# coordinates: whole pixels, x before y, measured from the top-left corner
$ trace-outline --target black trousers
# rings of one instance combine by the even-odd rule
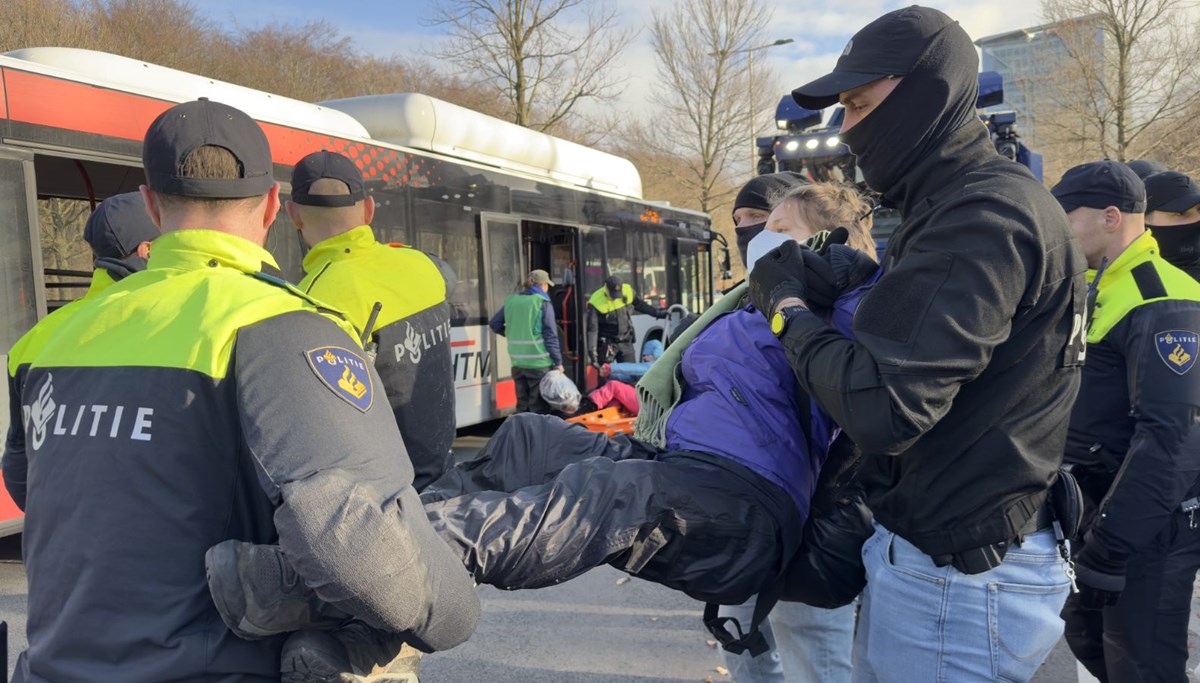
[[[512,371],[517,401],[516,409],[518,413],[532,412],[539,414],[549,414],[552,410],[549,404],[540,395],[540,382],[543,376],[547,374],[550,368],[521,368],[513,366]]]
[[[509,417],[475,461],[453,468],[422,493],[425,510],[436,532],[458,553],[477,581],[506,589],[536,588],[560,583],[606,563],[633,575],[676,589],[705,602],[739,604],[777,580],[799,542],[802,526],[794,504],[784,491],[756,473],[719,456],[687,451],[661,452],[644,443],[622,436],[613,439],[552,417],[523,414]]]
[[[1072,595],[1064,606],[1065,636],[1072,651],[1089,672],[1103,683],[1187,683],[1189,679],[1186,671],[1188,628],[1194,582],[1200,566],[1200,529],[1191,529],[1188,517],[1177,511],[1166,529],[1155,539],[1151,546],[1130,561],[1127,569],[1126,587],[1116,604],[1101,610],[1084,610]]]

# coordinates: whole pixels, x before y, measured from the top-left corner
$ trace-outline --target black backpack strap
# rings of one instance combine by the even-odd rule
[[[768,588],[758,594],[755,604],[748,630],[744,632],[739,621],[732,617],[718,617],[719,606],[714,603],[706,603],[703,615],[704,625],[725,650],[734,654],[741,654],[748,651],[751,656],[758,656],[768,651],[770,647],[759,627],[767,617],[778,601],[782,587],[782,581],[777,581]],[[732,624],[737,633],[736,637],[726,628],[726,624]]]

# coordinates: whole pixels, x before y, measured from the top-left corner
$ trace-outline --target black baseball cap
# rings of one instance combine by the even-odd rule
[[[620,277],[615,275],[611,275],[606,279],[605,284],[609,294],[613,297],[620,296],[622,289],[623,283]]]
[[[1067,214],[1080,207],[1102,209],[1113,206],[1123,213],[1144,213],[1146,209],[1146,186],[1133,170],[1123,163],[1111,160],[1104,160],[1078,165],[1067,171],[1051,191]]]
[[[956,22],[938,10],[915,5],[887,13],[858,31],[846,45],[832,72],[792,91],[792,98],[805,109],[819,110],[837,103],[840,94],[886,77],[907,75],[917,63],[937,33]]]
[[[144,202],[139,192],[116,195],[105,199],[87,219],[83,236],[98,258],[108,258],[123,259],[136,252],[139,243],[152,241],[160,235],[160,231],[147,214]]]
[[[1145,185],[1147,192],[1147,211],[1183,212],[1194,206],[1200,205],[1200,188],[1192,178],[1182,173],[1169,171],[1152,175],[1145,179]]]
[[[1138,159],[1125,162],[1138,176],[1144,180],[1152,175],[1170,170],[1166,165],[1160,162],[1148,159]]]
[[[366,191],[361,170],[346,156],[334,152],[320,151],[306,156],[295,165],[292,177],[292,201],[297,204],[322,207],[339,207],[352,206],[366,197]],[[321,179],[332,179],[344,183],[349,190],[349,195],[311,195],[309,191],[313,183]]]
[[[274,183],[271,152],[264,132],[250,116],[231,106],[203,98],[177,105],[164,112],[153,121],[145,135],[143,150],[143,161],[148,187],[157,192],[188,197],[221,199],[253,197],[266,194]],[[180,171],[189,154],[200,147],[212,145],[226,149],[236,158],[241,169],[241,177],[234,179],[185,178]]]

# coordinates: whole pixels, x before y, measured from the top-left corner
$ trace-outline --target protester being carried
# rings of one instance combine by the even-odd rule
[[[710,603],[739,604],[755,594],[788,595],[783,571],[798,548],[821,467],[838,429],[798,391],[784,354],[768,322],[751,305],[739,306],[734,295],[724,312],[711,311],[702,318],[678,369],[683,385],[681,400],[662,415],[664,440],[658,443],[622,436],[610,438],[548,416],[520,414],[508,419],[474,461],[451,469],[422,494],[429,520],[478,581],[507,589],[537,588],[560,583],[605,563]],[[859,297],[857,287],[878,269],[871,256],[837,243],[820,253],[807,251],[815,310],[844,328]],[[829,203],[836,211],[814,221],[813,229],[870,230],[869,206],[851,191],[827,186],[847,201]],[[262,584],[254,566],[237,569],[246,590],[262,597],[280,588]],[[307,602],[294,602],[297,629],[305,625]],[[848,294],[823,300],[817,292],[836,288]],[[778,232],[757,237],[778,244]],[[755,644],[756,631],[741,644]]]

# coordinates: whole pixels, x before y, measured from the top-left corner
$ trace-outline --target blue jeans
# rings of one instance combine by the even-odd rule
[[[867,578],[854,653],[854,683],[896,682],[967,683],[974,681],[1025,682],[1031,677],[1063,634],[1063,622],[1059,615],[1069,591],[1069,583],[1051,531],[1045,530],[1027,536],[1021,545],[1011,547],[1001,565],[982,574],[966,575],[951,567],[936,567],[929,556],[876,522],[874,535],[862,546]]]
[[[851,653],[854,635],[855,604],[832,610],[813,607],[802,603],[780,602],[773,609],[768,618],[760,627],[772,648],[756,658],[746,653],[737,655],[721,650],[721,657],[735,683],[849,683],[851,679]],[[755,598],[751,598],[747,603],[735,606],[721,606],[720,615],[735,617],[746,629],[752,616]]]

